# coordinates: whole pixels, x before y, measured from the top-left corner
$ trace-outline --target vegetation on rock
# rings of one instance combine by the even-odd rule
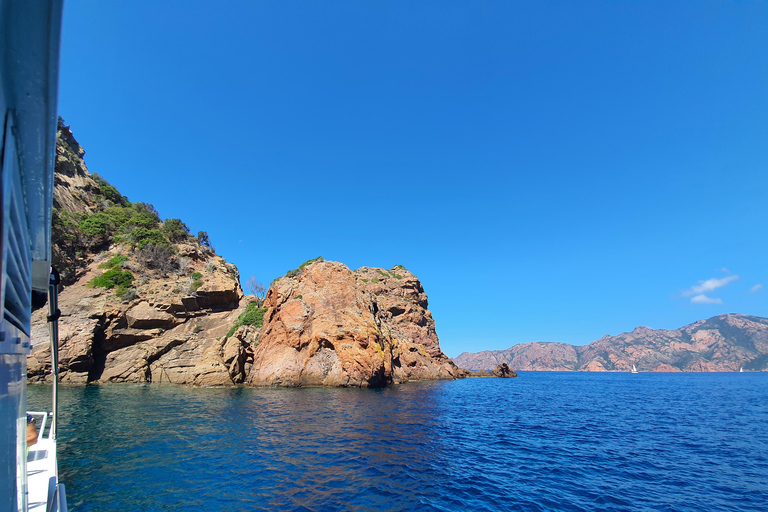
[[[241,313],[234,325],[230,330],[226,336],[229,337],[240,327],[244,325],[251,325],[258,328],[262,327],[264,314],[268,310],[265,308],[258,308],[256,302],[252,302],[247,305],[245,312]]]
[[[284,277],[288,277],[291,278],[300,275],[304,268],[312,263],[325,261],[321,255],[317,257],[306,261],[300,265],[297,269],[291,270],[286,273]]]
[[[96,277],[89,282],[89,287],[99,287],[107,289],[117,288],[118,295],[122,295],[132,285],[134,277],[130,271],[122,271],[116,268],[113,268]]]

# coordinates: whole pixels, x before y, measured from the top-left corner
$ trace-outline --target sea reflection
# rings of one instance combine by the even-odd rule
[[[414,383],[383,389],[199,389],[168,386],[118,385],[62,388],[60,398],[60,477],[67,485],[70,508],[73,512],[121,510],[226,511],[259,510],[496,510],[509,507],[525,510],[763,510],[768,494],[768,374],[595,374],[525,373],[516,379],[469,379],[451,382]],[[29,386],[29,407],[37,410],[50,408],[50,386]]]

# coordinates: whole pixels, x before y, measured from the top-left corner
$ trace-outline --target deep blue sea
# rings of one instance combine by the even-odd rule
[[[409,384],[376,390],[342,389],[201,389],[161,386],[116,385],[63,388],[60,394],[60,478],[66,485],[71,511],[196,511],[301,510],[313,511],[486,510],[690,510],[768,510],[768,373],[664,374],[522,372],[517,379],[477,379]],[[29,409],[48,407],[50,386],[29,386]]]

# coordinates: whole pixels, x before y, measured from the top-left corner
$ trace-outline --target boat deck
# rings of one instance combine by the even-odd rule
[[[56,440],[52,438],[50,426],[48,422],[51,417],[51,413],[37,412],[28,412],[39,421],[38,441],[29,447],[27,458],[27,512],[40,512],[53,511],[66,512],[67,508],[63,487],[58,485]]]

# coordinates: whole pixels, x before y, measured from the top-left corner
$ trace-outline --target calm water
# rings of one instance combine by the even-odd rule
[[[61,390],[60,477],[66,483],[70,508],[76,512],[119,510],[165,511],[316,510],[766,510],[768,506],[768,374],[605,374],[533,372],[514,379],[468,379],[459,381],[409,384],[381,390],[320,389],[192,389],[173,387],[115,385]],[[49,403],[50,387],[29,386],[30,410]]]

